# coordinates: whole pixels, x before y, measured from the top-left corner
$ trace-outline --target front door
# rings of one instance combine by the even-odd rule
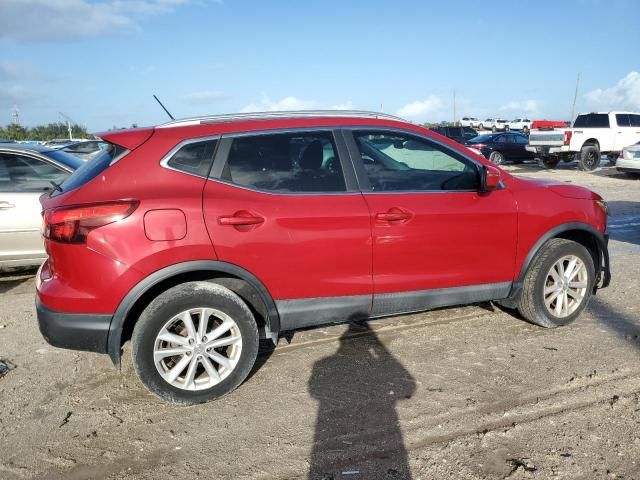
[[[357,171],[371,215],[373,243],[374,315],[417,310],[444,305],[486,300],[507,295],[513,278],[517,236],[516,207],[512,193],[506,187],[486,194],[479,192],[479,164],[449,147],[412,133],[400,131],[353,130],[350,145]]]
[[[211,174],[216,177],[207,182],[204,193],[205,220],[215,249],[219,259],[242,267],[257,277],[266,287],[274,299],[280,314],[282,330],[304,326],[368,316],[372,292],[371,263],[371,234],[367,204],[355,185],[355,177],[347,155],[338,152],[344,149],[329,130],[244,135],[222,138]]]

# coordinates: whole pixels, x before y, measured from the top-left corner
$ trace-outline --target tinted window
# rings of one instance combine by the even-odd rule
[[[616,122],[618,126],[622,127],[626,127],[630,126],[630,115],[626,114],[616,114]]]
[[[609,118],[608,114],[600,114],[592,113],[590,114],[579,115],[576,119],[574,123],[574,128],[609,128]]]
[[[317,132],[315,133],[293,133],[234,138],[229,154],[227,162],[222,175],[222,179],[244,186],[275,192],[338,192],[346,190],[342,170],[331,132]]]
[[[428,191],[451,190],[477,190],[479,177],[475,164],[453,151],[421,138],[403,134],[379,132],[358,132],[354,134],[365,170],[373,191]]]
[[[528,138],[524,136],[520,135],[515,135],[517,136],[514,136],[516,143],[523,144],[527,144],[528,142]]]
[[[102,150],[90,160],[83,164],[70,176],[62,183],[61,187],[62,191],[69,191],[77,188],[87,183],[108,168],[117,157],[127,151],[124,148],[113,144],[109,144],[106,148]]]
[[[507,143],[507,136],[503,135],[498,137],[494,140],[497,143]]]
[[[217,142],[217,140],[204,141],[186,144],[175,153],[167,162],[167,166],[185,172],[205,177],[208,175]]]
[[[51,190],[52,186],[50,182],[60,183],[70,174],[42,160],[16,154],[0,154],[0,191],[5,192],[43,192],[47,190]]]
[[[629,115],[630,119],[630,125],[634,127],[640,127],[640,114],[631,114]]]
[[[468,141],[471,143],[484,143],[489,142],[494,140],[496,136],[493,134],[485,134],[474,137]]]

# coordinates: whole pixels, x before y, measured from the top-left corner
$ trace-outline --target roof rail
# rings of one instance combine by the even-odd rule
[[[288,111],[260,112],[229,114],[195,117],[175,120],[159,125],[158,128],[165,128],[227,122],[249,120],[262,120],[288,118],[337,117],[349,117],[368,118],[385,119],[406,122],[404,119],[394,116],[386,114],[374,112],[349,110],[307,110],[305,111]]]

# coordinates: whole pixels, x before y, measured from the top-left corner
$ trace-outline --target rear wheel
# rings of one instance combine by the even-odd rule
[[[528,136],[529,134],[529,128],[528,126],[524,126],[522,132],[523,134]]]
[[[591,296],[595,279],[595,269],[592,256],[584,246],[576,242],[564,239],[554,238],[545,243],[533,261],[525,277],[518,309],[523,316],[532,323],[549,328],[566,325],[572,322],[585,308]]]
[[[494,125],[492,128],[492,132],[496,132],[497,130],[497,129]]]
[[[585,171],[594,171],[599,166],[601,157],[600,152],[597,146],[593,145],[587,145],[582,148],[580,152],[579,165],[579,169]]]
[[[132,352],[134,368],[142,383],[153,393],[164,400],[187,405],[200,403],[221,397],[238,387],[249,373],[256,359],[258,347],[258,334],[255,321],[249,308],[236,294],[224,287],[210,282],[199,281],[187,283],[171,288],[153,300],[143,312],[135,326],[132,337]]]
[[[489,160],[493,163],[497,165],[501,165],[504,163],[505,159],[503,154],[497,151],[493,151],[489,156]]]
[[[510,132],[510,126],[508,125],[507,124],[504,128],[504,130],[508,132],[509,130]]]
[[[543,156],[538,158],[538,163],[540,167],[547,169],[551,169],[556,168],[560,161],[560,158],[556,156]]]

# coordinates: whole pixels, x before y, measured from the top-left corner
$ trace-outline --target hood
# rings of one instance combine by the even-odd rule
[[[517,177],[520,181],[542,188],[546,188],[560,196],[566,198],[592,200],[598,200],[602,198],[600,195],[584,187],[565,183],[553,180],[548,180]]]

